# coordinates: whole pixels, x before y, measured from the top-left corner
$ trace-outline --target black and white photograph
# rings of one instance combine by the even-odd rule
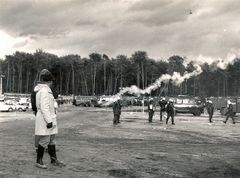
[[[240,0],[61,0],[0,0],[0,178],[240,178]]]

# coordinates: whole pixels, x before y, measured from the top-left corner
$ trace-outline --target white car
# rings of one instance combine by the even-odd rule
[[[0,101],[0,111],[6,111],[11,112],[15,110],[16,109],[15,105],[7,104],[2,101],[1,103]]]
[[[25,112],[28,108],[28,103],[16,103],[15,108],[16,106],[16,110],[20,111],[24,111]]]

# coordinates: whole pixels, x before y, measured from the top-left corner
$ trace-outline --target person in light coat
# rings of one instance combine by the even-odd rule
[[[57,122],[56,109],[56,102],[53,95],[51,88],[54,79],[52,75],[47,69],[44,69],[40,72],[39,79],[40,80],[38,84],[34,89],[36,93],[36,104],[37,110],[35,122],[35,134],[38,138],[38,142],[37,157],[36,166],[45,170],[48,166],[44,165],[42,160],[43,158],[45,148],[48,148],[48,152],[50,156],[51,162],[53,165],[60,166],[64,166],[64,164],[57,159],[56,155],[55,140],[55,136],[58,132]]]

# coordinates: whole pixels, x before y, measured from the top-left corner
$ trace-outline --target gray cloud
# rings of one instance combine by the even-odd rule
[[[7,32],[14,38],[22,37],[27,39],[13,44],[15,51],[17,47],[24,50],[34,50],[37,48],[43,48],[44,50],[57,52],[59,54],[78,53],[83,57],[94,51],[107,53],[109,55],[125,54],[129,55],[138,50],[144,50],[148,52],[150,56],[157,58],[166,57],[176,54],[196,56],[200,54],[224,57],[231,49],[240,49],[239,38],[240,26],[238,22],[240,4],[237,0],[221,1],[213,0],[209,1],[185,0],[103,0],[61,0],[57,1],[49,0],[44,0],[40,1],[34,0],[1,0],[0,7],[0,30]],[[191,9],[194,14],[188,14]]]
[[[185,0],[179,1],[171,1],[167,0],[161,1],[152,0],[148,1],[142,1],[136,4],[136,5],[129,9],[130,13],[135,13],[135,16],[130,20],[140,23],[142,23],[148,26],[155,26],[168,25],[172,23],[185,21],[187,19],[192,6],[191,2]]]
[[[28,44],[28,40],[26,40],[18,42],[13,45],[13,48],[18,48],[23,47]]]

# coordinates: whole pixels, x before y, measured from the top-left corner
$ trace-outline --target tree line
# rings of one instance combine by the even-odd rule
[[[41,70],[45,68],[50,70],[55,78],[55,88],[58,93],[62,95],[111,95],[118,93],[121,88],[135,85],[143,89],[150,85],[163,74],[171,74],[175,71],[183,74],[187,71],[190,72],[194,70],[194,67],[191,63],[186,66],[183,65],[186,59],[180,56],[175,55],[165,60],[150,59],[146,51],[136,51],[129,57],[125,55],[119,55],[110,58],[107,54],[92,53],[87,57],[82,58],[81,56],[72,54],[60,57],[56,55],[39,50],[33,53],[29,53],[16,51],[13,55],[5,55],[5,59],[0,60],[0,74],[4,74],[3,83],[3,92],[14,93],[30,93],[38,80],[38,75]],[[234,63],[228,66],[225,70],[215,69],[206,63],[202,66],[203,72],[199,75],[191,78],[185,81],[179,86],[175,86],[170,82],[162,85],[156,90],[151,93],[152,96],[174,96],[178,95],[207,96],[236,96],[240,94],[240,59],[236,59]]]

